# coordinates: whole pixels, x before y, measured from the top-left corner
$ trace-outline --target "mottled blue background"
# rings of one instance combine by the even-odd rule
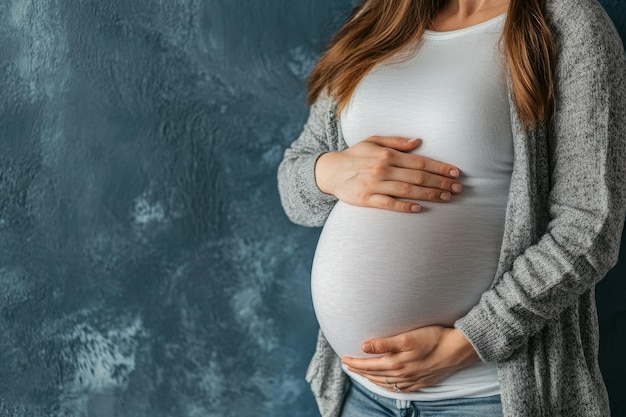
[[[314,345],[316,326],[309,295],[309,266],[319,230],[292,226],[281,211],[274,176],[284,148],[296,137],[306,117],[304,81],[325,42],[357,1],[339,0],[73,0],[3,0],[0,7],[0,417],[226,417],[230,416],[311,417],[318,415],[303,375]],[[626,265],[624,260],[597,289],[602,328],[602,366],[611,393],[615,416],[626,416],[626,361],[622,356],[626,349]],[[622,33],[626,36],[626,6],[621,0],[602,2]]]

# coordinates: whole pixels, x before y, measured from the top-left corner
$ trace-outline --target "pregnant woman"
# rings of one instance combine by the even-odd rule
[[[599,338],[593,287],[616,262],[626,205],[626,64],[623,47],[608,17],[594,0],[561,1],[555,0],[370,0],[360,4],[315,67],[309,80],[310,117],[301,135],[286,152],[278,176],[283,207],[294,223],[323,227],[313,261],[312,296],[321,331],[307,376],[324,417],[381,416],[610,416],[608,401],[597,360]]]

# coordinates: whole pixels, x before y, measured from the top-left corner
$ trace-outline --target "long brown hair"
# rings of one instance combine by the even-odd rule
[[[448,0],[366,0],[359,4],[353,11],[347,22],[333,37],[329,47],[313,69],[308,82],[308,100],[311,105],[323,91],[327,90],[338,102],[339,112],[345,107],[359,83],[375,65],[389,58],[411,44],[419,42],[425,30],[431,26],[435,17],[446,4]],[[545,0],[510,0],[502,39],[508,68],[511,77],[512,93],[520,119],[527,129],[547,122],[551,119],[554,109],[553,69],[555,53],[555,47],[552,35],[544,17]]]

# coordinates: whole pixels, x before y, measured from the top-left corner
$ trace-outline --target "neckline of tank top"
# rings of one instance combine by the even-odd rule
[[[504,13],[483,22],[470,26],[463,28],[447,31],[440,31],[426,30],[423,36],[425,39],[442,40],[454,38],[466,35],[467,34],[486,29],[493,26],[503,23],[505,19],[507,14]]]

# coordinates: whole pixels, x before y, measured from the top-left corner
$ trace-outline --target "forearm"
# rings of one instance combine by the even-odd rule
[[[488,361],[504,360],[527,342],[528,338],[540,331],[548,322],[576,303],[580,296],[590,290],[616,262],[626,207],[626,79],[623,47],[614,33],[569,35],[563,37],[574,42],[585,36],[587,50],[580,48],[580,44],[564,45],[557,71],[557,105],[547,145],[533,137],[535,147],[548,146],[551,188],[547,200],[550,221],[538,240],[519,255],[493,288],[484,293],[478,305],[455,324],[472,342],[482,359]],[[527,233],[534,225],[519,224],[515,230],[508,230],[507,235]],[[534,173],[531,169],[526,180],[530,184],[545,172]],[[529,208],[528,222],[538,215]],[[528,208],[514,207],[516,215]]]
[[[333,104],[331,100],[325,98],[320,98],[311,108],[309,117],[300,136],[291,145],[285,152],[283,159],[278,169],[278,187],[282,205],[286,214],[293,222],[306,226],[322,226],[337,200],[334,196],[325,193],[320,190],[315,179],[315,165],[320,156],[330,151],[337,150],[339,141],[336,130],[328,124],[332,122]]]
[[[315,180],[315,167],[317,160],[322,153],[316,153],[305,155],[294,155],[293,151],[288,150],[279,168],[278,175],[278,183],[281,200],[285,212],[291,221],[298,224],[311,227],[322,226],[337,200],[333,195],[327,194],[320,190]]]

